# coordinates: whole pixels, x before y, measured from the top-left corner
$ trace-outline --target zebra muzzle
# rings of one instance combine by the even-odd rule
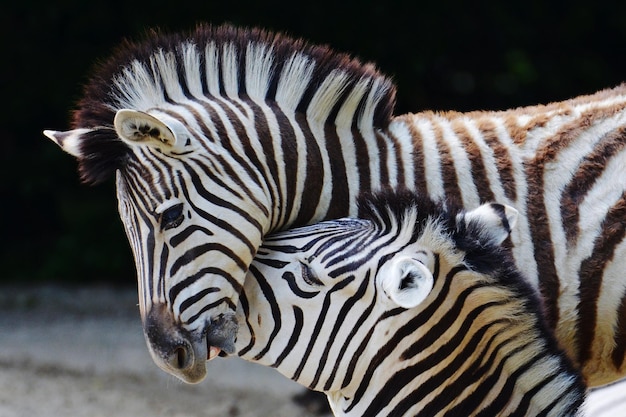
[[[235,352],[235,343],[238,327],[237,321],[234,313],[224,313],[210,319],[204,327],[193,331],[186,329],[184,325],[175,319],[173,314],[163,305],[154,305],[144,321],[144,332],[152,358],[159,367],[169,373],[188,383],[198,383],[206,377],[206,361],[213,359],[218,356],[225,356]]]
[[[171,373],[188,383],[197,383],[204,379],[206,375],[206,361],[210,361],[218,356],[231,354],[235,352],[235,343],[238,326],[237,321],[234,314],[222,314],[211,320],[199,337],[194,337],[193,333],[189,334],[189,342],[186,341],[177,346],[169,356],[170,372]]]
[[[164,336],[158,339],[151,337],[153,334],[147,334],[148,346],[154,361],[160,368],[169,373],[188,383],[197,383],[203,380],[206,375],[206,360],[212,354],[204,339],[187,337],[176,334]]]

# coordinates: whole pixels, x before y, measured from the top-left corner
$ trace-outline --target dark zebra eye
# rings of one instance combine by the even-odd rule
[[[183,210],[183,204],[181,203],[173,206],[167,209],[162,213],[161,218],[161,226],[162,230],[174,228],[180,225],[184,219]]]
[[[301,264],[301,271],[303,280],[308,284],[314,286],[322,286],[324,285],[322,281],[318,278],[317,277],[314,272],[310,267],[309,265],[302,263]]]

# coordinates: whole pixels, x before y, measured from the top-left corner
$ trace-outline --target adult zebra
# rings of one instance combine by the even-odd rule
[[[548,320],[561,344],[592,386],[625,376],[626,336],[626,299],[621,278],[626,264],[625,230],[626,191],[624,126],[626,122],[626,86],[560,103],[501,112],[449,113],[423,113],[393,117],[394,85],[372,67],[327,49],[258,30],[200,26],[190,35],[155,35],[141,43],[125,43],[89,82],[74,117],[74,129],[66,132],[44,132],[66,151],[78,158],[81,177],[87,183],[98,183],[117,170],[119,209],[137,263],[141,319],[154,325],[145,330],[150,346],[164,331],[178,334],[180,343],[166,352],[155,353],[155,360],[192,382],[204,378],[204,357],[186,350],[191,340],[205,338],[213,351],[233,352],[236,325],[233,312],[248,268],[266,233],[324,219],[357,215],[355,196],[362,191],[405,187],[437,200],[447,199],[470,209],[486,201],[498,201],[514,206],[522,215],[511,239],[515,260],[542,295]]]
[[[516,220],[516,210],[491,202],[467,213],[447,209],[409,193],[383,195],[362,199],[363,218],[328,221],[268,236],[252,264],[237,309],[240,326],[236,344],[237,356],[275,368],[282,374],[310,388],[325,393],[336,416],[367,416],[577,416],[585,394],[585,386],[544,322],[536,292],[515,268],[509,251],[501,247]]]

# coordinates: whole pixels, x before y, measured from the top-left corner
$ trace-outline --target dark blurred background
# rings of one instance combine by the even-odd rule
[[[263,27],[308,39],[377,63],[382,71],[392,76],[398,85],[397,113],[427,109],[446,110],[498,109],[559,100],[613,86],[626,80],[626,2],[553,1],[491,2],[485,5],[465,1],[323,0],[298,2],[258,1],[168,1],[132,2],[128,0],[58,1],[21,0],[2,5],[0,16],[0,107],[1,168],[0,218],[1,225],[0,283],[24,283],[57,282],[86,284],[107,282],[119,285],[134,285],[134,268],[130,250],[117,214],[113,180],[95,188],[80,185],[73,158],[63,153],[40,133],[43,129],[68,130],[70,113],[80,96],[82,87],[96,62],[106,57],[123,38],[140,38],[148,28],[157,26],[167,30],[188,29],[200,21]]]

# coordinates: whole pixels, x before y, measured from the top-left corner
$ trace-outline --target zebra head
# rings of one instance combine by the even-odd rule
[[[266,232],[355,213],[355,191],[333,193],[330,164],[340,163],[338,158],[325,158],[326,151],[313,136],[323,137],[331,125],[334,136],[348,139],[357,126],[364,136],[374,136],[374,127],[389,123],[394,95],[394,86],[371,65],[363,65],[345,55],[332,53],[328,48],[315,46],[259,30],[240,30],[229,26],[213,27],[201,26],[189,34],[157,34],[141,43],[126,43],[92,78],[74,115],[74,129],[66,132],[46,131],[46,135],[78,160],[81,177],[87,183],[99,183],[116,172],[119,212],[133,250],[139,281],[139,304],[148,344],[158,365],[192,383],[204,377],[204,360],[219,351],[232,353],[236,327],[235,308],[249,266]],[[327,146],[336,150],[333,140]]]
[[[492,203],[467,212],[449,209],[409,192],[386,192],[360,198],[360,217],[327,221],[266,236],[250,268],[238,308],[239,335],[236,343],[239,356],[274,367],[289,377],[311,388],[326,391],[340,387],[343,376],[320,381],[322,377],[329,378],[332,368],[349,369],[348,362],[338,367],[334,361],[340,355],[357,352],[354,336],[364,337],[381,318],[419,309],[430,296],[435,286],[441,287],[447,276],[456,270],[487,274],[508,265],[501,246],[516,222],[517,212],[513,207]]]
[[[249,179],[234,176],[218,180],[219,173],[229,164],[236,165],[230,153],[214,144],[194,125],[193,118],[160,110],[144,111],[121,109],[115,113],[112,128],[75,129],[69,132],[45,132],[64,149],[82,162],[109,152],[119,161],[116,167],[118,205],[119,213],[134,255],[138,278],[139,305],[148,346],[157,365],[189,382],[199,381],[205,376],[205,362],[221,351],[232,354],[236,332],[235,307],[245,273],[267,228],[262,219],[267,219],[266,202],[248,197],[263,195]]]
[[[238,308],[240,326],[236,348],[239,356],[274,368],[309,388],[326,393],[336,416],[415,415],[540,415],[550,409],[557,415],[575,415],[584,394],[583,384],[543,324],[535,292],[515,268],[508,248],[504,244],[516,221],[517,210],[500,204],[485,204],[469,212],[448,209],[406,192],[361,199],[361,218],[329,221],[268,236],[250,268]]]

